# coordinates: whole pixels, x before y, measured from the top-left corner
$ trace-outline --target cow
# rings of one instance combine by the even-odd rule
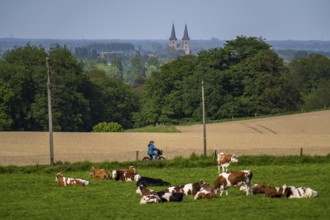
[[[306,187],[302,187],[288,186],[289,189],[288,198],[310,198],[317,197],[318,194],[317,191],[314,190],[310,188]]]
[[[200,189],[202,185],[206,183],[204,180],[200,180],[200,181],[193,183],[189,183],[184,185],[183,190],[185,195],[196,195],[196,194]]]
[[[143,185],[141,185],[137,187],[136,193],[140,194],[142,196],[152,194],[156,194],[153,190],[149,189],[147,189],[147,187]]]
[[[264,194],[265,192],[265,184],[262,185],[258,184],[253,184],[251,187],[252,193],[255,194]],[[244,185],[243,185],[240,187],[240,191],[242,191],[246,192],[248,190],[246,186]]]
[[[127,169],[113,170],[111,175],[112,177],[112,179],[119,181],[134,181],[135,177],[136,174],[137,176],[137,171],[135,167],[133,166],[131,166]]]
[[[95,179],[98,180],[111,179],[112,177],[110,173],[106,170],[105,169],[101,169],[93,167],[92,167],[90,171],[90,176]]]
[[[140,186],[140,185],[149,186],[169,186],[172,185],[168,182],[164,181],[161,179],[157,179],[148,177],[144,177],[140,176],[141,177],[137,180],[137,184],[135,185]]]
[[[184,185],[175,185],[177,186],[172,186],[164,190],[165,192],[174,193],[184,193]]]
[[[90,181],[79,178],[72,178],[64,177],[63,174],[59,173],[57,173],[55,180],[58,184],[58,185],[63,186],[84,186],[89,184],[89,182]]]
[[[211,199],[216,198],[216,190],[208,184],[206,183],[204,183],[201,188],[196,194],[194,198],[194,200],[207,199]]]
[[[269,185],[259,185],[259,190],[262,192],[264,192],[265,196],[271,198],[280,198],[284,197],[288,198],[291,193],[291,189],[285,185],[284,185],[281,187],[276,187]]]
[[[150,194],[142,196],[141,201],[140,199],[140,204],[144,204],[157,203],[161,203],[162,201],[160,197],[156,194]]]
[[[244,186],[247,188],[246,193],[246,195],[250,195],[253,194],[251,189],[252,177],[253,175],[251,171],[247,170],[244,170],[240,171],[233,171],[226,173],[224,172],[219,175],[215,181],[214,185],[214,189],[220,189],[220,196],[222,196],[224,190],[226,193],[227,196],[228,194],[228,187],[233,186]]]
[[[161,193],[163,192],[159,192],[156,194],[160,195],[160,196],[162,200],[162,202],[181,202],[183,199],[184,193],[182,192],[174,192],[170,193],[168,192],[164,192],[164,194]]]
[[[218,174],[220,174],[222,168],[222,172],[227,172],[228,170],[228,166],[231,164],[229,163],[234,163],[238,162],[238,160],[235,155],[236,154],[229,155],[231,154],[226,154],[222,152],[220,152],[219,154],[218,152],[217,158],[218,170]]]
[[[168,189],[158,192],[154,192],[153,190],[145,188],[147,187],[143,185],[140,185],[135,192],[141,195],[142,197],[140,201],[140,204],[156,203],[165,202],[181,202],[183,198],[184,193],[182,192],[168,192]]]

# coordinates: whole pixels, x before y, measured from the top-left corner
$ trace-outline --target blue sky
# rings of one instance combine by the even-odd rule
[[[79,39],[169,39],[172,22],[175,26],[177,38],[182,39],[185,24],[187,24],[190,39],[204,39],[217,38],[221,40],[230,40],[239,35],[262,37],[268,40],[330,40],[330,0],[200,0],[75,0],[0,0],[0,38],[8,37],[21,38]]]

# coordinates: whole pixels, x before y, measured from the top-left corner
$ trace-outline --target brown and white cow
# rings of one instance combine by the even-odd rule
[[[58,184],[58,185],[63,186],[84,186],[89,184],[89,182],[90,181],[79,178],[72,178],[64,177],[63,174],[59,173],[57,173],[55,180]]]
[[[184,185],[178,185],[176,186],[172,186],[164,190],[165,192],[174,193],[184,193]]]
[[[265,196],[272,198],[280,198],[284,197],[288,198],[290,194],[291,191],[290,188],[285,185],[284,185],[281,187],[276,187],[268,185],[261,185],[260,187],[264,192]]]
[[[196,195],[197,192],[201,189],[202,185],[206,183],[204,180],[200,180],[200,181],[193,183],[189,183],[184,185],[183,190],[185,195]]]
[[[265,184],[262,185],[258,184],[253,184],[251,187],[251,189],[254,195],[255,194],[264,194],[265,192]],[[240,187],[240,191],[242,191],[246,192],[248,190],[245,185],[243,185]]]
[[[130,166],[128,169],[114,170],[112,172],[112,179],[116,180],[127,181],[134,181],[136,179],[137,171],[135,167],[134,166]]]
[[[111,177],[110,173],[106,170],[105,169],[92,167],[90,171],[90,176],[95,179],[98,180],[111,179]]]
[[[220,174],[222,168],[222,172],[226,172],[228,171],[228,167],[230,164],[231,163],[235,163],[239,161],[235,155],[236,154],[229,155],[231,154],[226,154],[222,152],[220,152],[219,154],[218,152],[217,158],[218,170],[218,174]]]
[[[143,185],[141,185],[137,187],[136,193],[141,194],[139,195],[143,196],[151,194],[156,194],[154,191],[154,190],[149,189],[145,186]]]
[[[141,195],[142,197],[140,201],[140,204],[156,203],[165,202],[181,202],[183,198],[184,194],[183,192],[169,192],[168,189],[158,192],[153,192],[155,191],[146,188],[146,186],[142,185],[140,185],[135,192]]]
[[[245,186],[247,190],[246,191],[246,195],[250,195],[252,194],[251,185],[252,181],[252,177],[253,175],[251,171],[247,170],[244,170],[240,171],[233,171],[226,173],[224,172],[219,175],[215,181],[214,185],[214,189],[220,189],[220,196],[222,196],[224,190],[226,193],[227,196],[228,194],[228,188],[231,186]]]
[[[216,198],[216,190],[208,184],[206,183],[204,183],[201,188],[196,194],[194,198],[194,200],[207,199],[211,199]]]

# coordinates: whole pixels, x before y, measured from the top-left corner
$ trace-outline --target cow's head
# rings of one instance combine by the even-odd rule
[[[136,174],[135,176],[134,174],[134,181],[139,181],[137,180],[141,179],[141,175],[140,174]]]
[[[234,153],[231,157],[231,162],[235,162],[233,163],[238,162],[238,160],[235,154]]]
[[[96,170],[96,168],[94,167],[92,167],[89,174],[91,175],[89,176],[93,176]]]
[[[112,179],[116,179],[117,175],[117,170],[113,170],[111,175],[112,177]]]

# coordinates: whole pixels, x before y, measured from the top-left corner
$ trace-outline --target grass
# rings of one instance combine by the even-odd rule
[[[170,203],[143,205],[139,204],[140,196],[135,193],[136,187],[136,182],[96,181],[91,179],[91,184],[85,187],[60,187],[55,184],[55,175],[58,171],[63,172],[65,176],[89,179],[88,170],[91,165],[106,166],[110,169],[125,168],[134,162],[120,163],[91,164],[88,161],[74,164],[63,163],[52,167],[48,166],[10,167],[11,173],[8,167],[1,167],[0,182],[1,193],[0,208],[0,219],[190,219],[242,219],[308,219],[328,219],[330,196],[329,182],[330,157],[308,157],[304,161],[298,157],[277,157],[284,164],[274,163],[275,157],[254,157],[256,162],[252,163],[252,157],[240,157],[240,163],[234,164],[229,168],[232,170],[249,169],[253,171],[253,183],[267,183],[277,186],[285,184],[290,185],[310,187],[318,191],[319,197],[312,199],[273,199],[267,198],[262,195],[245,196],[236,188],[230,188],[228,196],[219,197],[213,200],[194,201],[192,196],[186,196],[181,203]],[[150,163],[134,163],[141,175],[157,178],[161,178],[175,185],[197,181],[203,179],[212,185],[217,176],[217,169],[215,165],[207,163],[212,159],[203,160],[195,155],[191,159],[179,158],[169,161],[154,161]],[[156,190],[161,190],[165,187],[150,187]]]

